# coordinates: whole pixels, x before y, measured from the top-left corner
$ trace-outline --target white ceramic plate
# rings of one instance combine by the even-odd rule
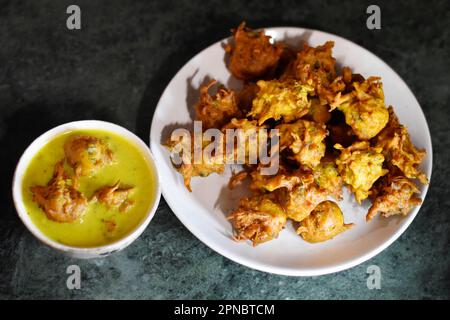
[[[189,193],[183,184],[182,178],[172,167],[167,149],[161,145],[162,136],[167,136],[174,128],[186,125],[191,123],[192,107],[198,97],[197,89],[206,79],[213,78],[232,88],[239,88],[240,82],[231,76],[225,64],[224,40],[210,46],[191,59],[174,77],[165,90],[156,108],[151,127],[151,149],[154,154],[160,175],[163,195],[170,207],[185,226],[200,240],[215,251],[236,262],[258,270],[279,274],[297,276],[311,276],[336,272],[352,267],[369,259],[384,250],[405,231],[419,211],[418,206],[406,217],[377,218],[368,223],[364,220],[369,204],[357,205],[353,197],[345,191],[344,199],[339,204],[345,216],[346,223],[356,223],[353,228],[329,241],[317,244],[309,244],[297,236],[290,221],[277,239],[254,247],[248,242],[236,242],[232,240],[232,227],[226,218],[230,210],[234,208],[245,191],[241,189],[231,191],[226,188],[230,175],[230,169],[222,176],[214,174],[206,178],[193,178],[191,184],[193,192]],[[314,47],[330,40],[335,41],[334,56],[340,66],[348,66],[364,76],[381,76],[384,87],[386,105],[393,105],[401,122],[408,127],[413,143],[420,148],[425,148],[427,152],[422,168],[430,179],[432,168],[432,148],[430,134],[425,117],[415,97],[403,80],[384,62],[366,49],[338,36],[314,30],[278,27],[266,29],[266,33],[278,40],[283,40],[296,47],[304,40]],[[429,186],[421,186],[421,198],[425,198]]]

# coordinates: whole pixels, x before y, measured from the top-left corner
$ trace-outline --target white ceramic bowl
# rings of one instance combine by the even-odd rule
[[[191,182],[193,193],[187,192],[182,178],[173,168],[167,148],[161,145],[162,134],[192,123],[190,107],[196,102],[200,85],[213,78],[233,89],[238,89],[242,82],[231,76],[225,64],[223,45],[229,40],[224,39],[207,48],[195,56],[175,75],[165,90],[155,110],[151,128],[151,148],[157,162],[163,195],[167,203],[185,226],[199,239],[215,251],[236,262],[258,270],[285,275],[300,276],[313,276],[336,272],[352,267],[371,258],[385,249],[405,231],[419,211],[420,206],[415,207],[407,217],[396,216],[386,219],[378,217],[368,223],[364,220],[371,202],[365,201],[362,205],[358,205],[351,194],[344,192],[344,200],[338,203],[344,214],[346,223],[356,223],[353,228],[326,242],[309,245],[298,236],[290,222],[277,239],[260,245],[254,248],[248,241],[238,243],[232,240],[233,231],[231,224],[226,218],[230,211],[235,208],[246,190],[240,187],[230,191],[227,186],[230,175],[230,169],[223,175],[213,174],[206,178],[194,177]],[[315,30],[289,27],[267,28],[265,32],[276,40],[282,40],[294,46],[299,46],[303,40],[314,46],[320,45],[329,40],[336,42],[333,52],[339,66],[347,66],[366,77],[374,75],[382,77],[386,104],[392,105],[401,122],[407,126],[413,143],[419,148],[425,149],[427,153],[421,167],[430,180],[432,169],[432,148],[430,134],[426,120],[418,102],[407,85],[394,70],[374,54],[350,41],[335,35]],[[425,201],[428,185],[421,185],[420,190],[420,197]]]
[[[67,123],[56,127],[46,132],[37,138],[25,151],[21,157],[15,171],[13,182],[13,196],[15,207],[20,218],[31,233],[42,242],[52,248],[72,257],[84,259],[103,257],[126,248],[129,245],[141,235],[153,217],[158,206],[161,193],[158,172],[152,155],[147,145],[138,137],[128,130],[120,126],[108,122],[93,120],[85,120]],[[56,137],[66,132],[85,129],[96,129],[114,133],[133,143],[141,152],[156,177],[156,185],[153,196],[154,201],[143,220],[136,228],[123,238],[107,245],[86,248],[69,246],[57,242],[51,239],[35,226],[27,212],[23,202],[22,187],[23,177],[30,163],[34,156],[43,146]]]

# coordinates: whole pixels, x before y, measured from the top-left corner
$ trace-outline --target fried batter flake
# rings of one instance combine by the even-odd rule
[[[288,124],[282,124],[275,127],[279,130],[280,138],[280,152],[287,148],[291,151],[293,155],[292,158],[301,164],[313,168],[320,163],[321,158],[324,156],[326,147],[324,140],[328,133],[326,129],[325,125],[307,120],[300,119],[294,123]]]
[[[286,188],[282,188],[275,191],[279,197],[281,206],[283,207],[288,217],[296,221],[303,221],[319,203],[327,199],[327,192],[316,184],[314,180],[314,176],[311,174],[303,174],[301,177],[301,182],[295,186],[291,191]]]
[[[220,146],[224,146],[223,137],[220,138],[223,140],[212,142],[206,140],[202,140],[201,153],[202,155],[200,163],[196,163],[194,156],[194,138],[190,139],[181,139],[181,141],[173,141],[169,139],[166,143],[166,147],[170,150],[172,162],[175,168],[183,177],[185,185],[189,192],[193,192],[190,185],[191,178],[196,176],[205,177],[213,173],[217,173],[219,174],[223,173],[225,166],[224,152],[216,154],[205,152],[205,148],[209,147],[211,143],[216,143]],[[176,156],[181,158],[181,164],[175,164],[172,159]],[[184,154],[184,150],[190,150],[190,154]],[[190,143],[190,146],[186,145]],[[194,134],[192,134],[193,138]]]
[[[335,66],[336,60],[332,55],[332,49],[334,46],[334,41],[328,41],[323,45],[315,47],[315,48],[305,44],[303,49],[298,53],[295,67],[296,69],[296,78],[305,83],[312,85],[315,87],[320,86],[324,86],[328,87],[331,82],[336,78],[336,73]]]
[[[102,139],[87,135],[76,135],[70,137],[64,145],[64,150],[67,161],[74,169],[77,176],[90,176],[100,169],[104,166],[113,162],[113,153]]]
[[[226,141],[224,153],[226,157],[227,163],[233,163],[242,160],[247,164],[250,164],[250,154],[254,156],[259,154],[260,143],[267,142],[269,137],[266,130],[260,130],[266,128],[266,125],[259,126],[256,120],[249,120],[245,118],[241,119],[234,118],[222,128]],[[228,135],[227,130],[232,129],[235,131],[229,131],[234,135]],[[230,144],[234,144],[233,152],[229,152],[232,145]],[[240,139],[240,143],[238,143],[238,139]],[[240,134],[237,130],[240,130]],[[257,163],[251,163],[252,165]]]
[[[251,189],[261,191],[267,191],[271,192],[277,189],[282,188],[286,188],[291,191],[293,187],[301,182],[301,178],[302,174],[297,170],[288,170],[285,165],[280,164],[278,172],[274,175],[262,175],[258,167],[256,170],[252,171],[250,175],[252,179],[250,186]]]
[[[277,238],[279,234],[286,224],[287,218],[282,208],[277,202],[273,194],[257,194],[249,198],[242,199],[238,208],[227,218],[232,221],[236,233],[235,238],[237,240],[248,240],[252,241],[254,246],[267,241]]]
[[[334,146],[336,149],[341,150],[340,156],[335,160],[339,171],[345,183],[350,187],[351,191],[355,193],[355,197],[358,203],[360,203],[369,196],[370,190],[377,179],[386,174],[388,170],[383,168],[384,157],[381,148],[371,148],[369,142],[363,141],[353,143],[350,147],[345,148],[338,144]]]
[[[331,201],[323,201],[311,213],[311,214],[300,222],[300,226],[297,231],[306,242],[314,243],[326,241],[347,230],[353,226],[353,224],[345,224],[342,212],[337,204]]]
[[[263,124],[266,120],[271,119],[278,120],[282,118],[286,122],[291,122],[307,114],[310,106],[307,95],[314,90],[311,86],[302,84],[299,81],[293,80],[280,81],[276,80],[267,81],[261,80],[257,82],[259,90],[253,101],[252,110],[247,114],[257,120],[259,125]]]
[[[332,109],[337,108],[345,114],[345,121],[353,130],[360,140],[367,140],[373,138],[386,126],[389,118],[389,114],[384,102],[384,95],[381,82],[379,82],[380,77],[371,77],[362,83],[354,82],[353,84],[354,90],[349,93],[342,95],[339,92],[331,104]]]
[[[387,125],[378,135],[375,139],[376,146],[383,149],[386,159],[399,168],[404,173],[406,177],[413,179],[418,179],[423,184],[429,183],[426,175],[422,172],[418,168],[426,154],[425,150],[418,150],[412,143],[407,128],[400,124],[398,119],[391,105],[388,109],[389,113],[389,121]]]
[[[101,188],[96,191],[90,201],[97,201],[105,205],[109,208],[118,208],[120,212],[124,212],[130,208],[134,203],[132,200],[128,199],[129,194],[133,191],[134,187],[120,187],[120,181],[117,181],[114,185],[110,186],[106,186]]]
[[[313,173],[315,181],[319,187],[327,191],[328,194],[332,196],[337,200],[342,200],[342,192],[343,180],[338,171],[337,167],[333,161],[323,161],[313,169]]]
[[[229,69],[234,76],[240,79],[245,80],[259,79],[275,71],[283,51],[283,44],[271,44],[271,37],[265,35],[263,31],[256,31],[246,28],[245,22],[242,22],[238,28],[234,32],[234,46],[230,45],[226,46],[226,50],[230,55]]]
[[[211,80],[208,84],[201,87],[200,90],[200,98],[195,107],[197,120],[202,121],[202,125],[204,129],[215,128],[219,128],[226,124],[231,118],[240,116],[240,113],[237,104],[237,100],[234,91],[222,87],[218,89],[217,93],[213,96],[210,95],[209,90],[218,82],[215,80]]]
[[[383,179],[384,180],[380,185],[372,204],[366,216],[366,220],[369,221],[375,216],[380,213],[384,217],[388,217],[394,215],[401,215],[406,216],[414,206],[420,205],[423,201],[418,197],[414,197],[415,194],[419,193],[417,186],[410,180],[401,174],[390,174]]]
[[[64,170],[64,159],[55,165],[53,178],[48,182],[47,186],[35,186],[31,187],[31,191],[33,194],[33,201],[37,203],[45,213],[48,219],[58,222],[70,223],[76,221],[83,215],[87,208],[87,200],[76,188],[76,177],[70,178]]]

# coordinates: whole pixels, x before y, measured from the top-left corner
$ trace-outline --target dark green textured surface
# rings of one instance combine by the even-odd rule
[[[448,1],[378,1],[382,11],[382,30],[369,31],[365,25],[367,1],[198,1],[43,1],[0,1],[0,148],[1,152],[0,251],[0,298],[122,298],[155,299],[167,298],[264,299],[295,299],[450,298],[449,226],[450,222],[450,162],[449,71],[450,7]],[[114,122],[135,132],[147,142],[152,112],[164,88],[178,69],[196,53],[208,45],[228,35],[228,30],[244,19],[253,27],[288,25],[313,28],[337,34],[358,43],[378,55],[395,69],[412,89],[425,112],[433,138],[434,160],[432,183],[426,200],[419,214],[407,231],[389,248],[366,263],[336,274],[309,278],[294,278],[261,273],[236,264],[210,250],[186,230],[162,199],[155,218],[142,236],[126,250],[102,260],[80,261],[67,258],[40,244],[25,228],[17,217],[12,202],[10,190],[13,171],[21,153],[36,136],[58,124],[79,119],[100,119]],[[65,25],[67,5],[75,3],[81,6],[82,13],[82,31],[68,31]],[[66,267],[78,263],[82,273],[82,290],[72,291],[66,288]],[[366,268],[373,263],[382,270],[382,290],[368,290],[366,284]]]

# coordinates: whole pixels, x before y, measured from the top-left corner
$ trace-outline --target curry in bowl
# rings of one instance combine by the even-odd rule
[[[26,169],[22,183],[22,193],[24,206],[32,221],[47,237],[64,245],[85,248],[107,245],[127,236],[144,220],[150,208],[155,201],[154,197],[157,180],[156,174],[148,164],[141,151],[131,142],[112,132],[100,130],[81,129],[63,133],[53,138],[36,153]]]

